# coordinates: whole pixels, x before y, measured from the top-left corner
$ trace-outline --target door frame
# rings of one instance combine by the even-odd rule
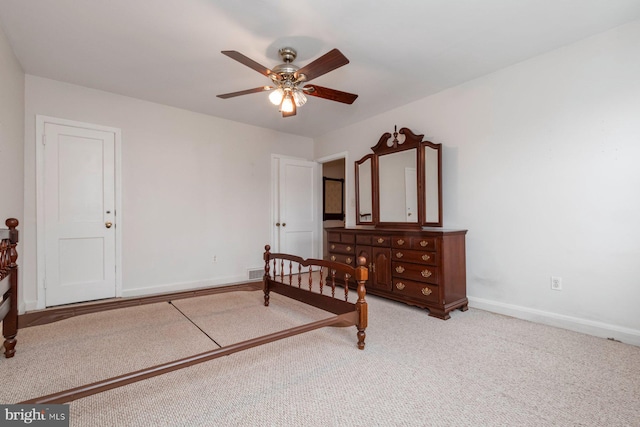
[[[122,297],[122,228],[123,221],[121,181],[121,129],[117,128],[41,115],[36,115],[36,137],[35,141],[36,149],[36,283],[36,309],[46,309],[45,286],[45,233],[44,226],[45,222],[44,203],[44,130],[47,123],[80,128],[109,132],[114,134],[115,143],[114,164],[116,225],[115,230],[115,265],[116,269],[115,280],[115,297]]]
[[[355,198],[352,204],[349,198],[350,194],[350,188],[351,176],[348,169],[349,159],[349,152],[347,151],[337,153],[314,160],[319,163],[320,167],[318,168],[319,182],[322,182],[322,164],[337,160],[344,159],[345,168],[344,179],[344,198],[345,196],[344,217],[345,227],[352,225],[350,222],[352,206],[355,206]],[[324,254],[324,239],[321,237],[318,242],[319,248],[319,254]],[[323,236],[323,221],[319,221],[318,235]],[[318,193],[322,198],[322,190]],[[322,206],[322,200],[320,200],[320,206]]]

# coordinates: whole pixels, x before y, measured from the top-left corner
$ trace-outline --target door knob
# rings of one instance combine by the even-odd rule
[[[107,221],[108,222],[105,222],[106,229],[107,228],[111,228],[112,226],[112,222]]]
[[[286,227],[286,223],[283,223],[282,226],[285,227]]]
[[[276,226],[279,227],[280,225],[279,221],[277,224],[276,222]]]

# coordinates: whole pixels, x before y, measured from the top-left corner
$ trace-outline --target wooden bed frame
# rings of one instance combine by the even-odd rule
[[[4,338],[4,353],[6,358],[10,358],[15,355],[16,337],[18,329],[18,299],[17,288],[18,278],[17,253],[16,248],[18,241],[18,232],[16,228],[18,225],[18,220],[13,218],[8,218],[5,223],[8,229],[0,229],[0,294],[2,298],[0,305],[0,321],[2,321],[2,331]]]
[[[339,327],[356,326],[357,345],[358,349],[364,349],[368,314],[365,298],[365,284],[368,274],[365,257],[360,257],[356,268],[337,262],[314,259],[304,259],[290,254],[271,253],[268,244],[264,252],[265,271],[262,284],[242,284],[220,287],[218,293],[234,291],[253,291],[262,289],[264,294],[264,305],[269,306],[271,291],[335,314],[334,316],[223,347],[177,360],[52,394],[20,402],[22,404],[58,404],[68,402],[166,373],[174,371],[254,347],[328,326]],[[357,297],[355,302],[349,302],[349,293],[348,278],[355,278],[357,285]],[[343,283],[338,283],[337,277],[343,277]]]

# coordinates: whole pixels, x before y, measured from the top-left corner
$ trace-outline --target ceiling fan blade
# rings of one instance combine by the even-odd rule
[[[273,73],[272,70],[269,69],[260,64],[244,55],[239,52],[230,50],[231,51],[221,51],[221,53],[253,69],[266,76],[268,76]]]
[[[272,90],[273,88],[269,86],[261,86],[261,87],[235,92],[217,95],[217,97],[224,99],[226,99],[238,96],[254,93]]]
[[[293,103],[293,110],[290,112],[282,112],[282,117],[286,117],[295,116],[297,111],[296,112],[297,108],[295,103]]]
[[[357,99],[358,95],[340,91],[315,85],[307,85],[303,88],[305,94],[343,103],[351,104]]]
[[[309,64],[299,69],[295,74],[297,78],[300,74],[304,74],[306,77],[305,81],[309,81],[349,63],[349,61],[338,49],[334,49]]]

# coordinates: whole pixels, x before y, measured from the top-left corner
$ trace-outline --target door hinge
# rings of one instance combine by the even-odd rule
[[[47,283],[46,278],[43,278],[43,286],[45,290],[47,287]]]
[[[43,134],[42,139],[42,144],[45,145],[46,145],[46,134]]]

